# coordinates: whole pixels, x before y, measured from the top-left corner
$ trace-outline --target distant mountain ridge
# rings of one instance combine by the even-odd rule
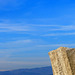
[[[27,69],[20,69],[9,71],[0,71],[0,75],[53,75],[52,68],[53,67],[50,66],[46,67],[37,68]]]

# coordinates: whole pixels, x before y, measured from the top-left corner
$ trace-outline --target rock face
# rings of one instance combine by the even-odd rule
[[[75,48],[59,47],[58,49],[51,51],[48,53],[50,57],[53,71],[53,75],[75,75]]]

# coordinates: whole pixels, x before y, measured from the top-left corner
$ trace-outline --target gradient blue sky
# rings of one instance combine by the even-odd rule
[[[37,67],[50,66],[50,60],[48,54],[48,52],[61,46],[70,47],[75,47],[75,1],[73,0],[0,0],[0,70],[7,70],[23,68],[32,68]]]

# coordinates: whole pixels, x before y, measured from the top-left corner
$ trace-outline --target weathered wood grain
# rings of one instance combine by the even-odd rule
[[[49,52],[48,54],[49,54],[51,61],[53,71],[53,75],[75,75],[75,48],[73,48],[61,47],[57,49]]]

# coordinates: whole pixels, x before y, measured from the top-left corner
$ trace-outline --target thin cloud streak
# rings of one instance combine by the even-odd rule
[[[51,44],[49,45],[37,45],[37,47],[59,47],[57,46],[61,47],[60,46],[66,47],[65,46],[69,47],[70,46],[75,46],[75,44]]]
[[[25,39],[27,40],[19,40],[8,42],[4,43],[0,43],[1,46],[7,45],[5,46],[14,45],[14,47],[17,43],[19,45],[20,44],[24,44],[31,43],[33,41],[29,39]]]
[[[49,30],[56,31],[66,31],[75,30],[75,25],[68,25],[66,26],[62,25],[64,26],[61,25],[57,27],[59,27],[60,28],[51,29]]]
[[[23,24],[0,24],[0,32],[9,32],[20,31],[18,32],[25,31],[34,31],[31,27],[26,25],[27,26],[20,26]]]
[[[52,33],[54,34],[50,33],[52,34],[46,34],[41,36],[64,36],[71,35],[75,35],[75,32],[71,33]]]
[[[32,25],[32,26],[45,27],[50,27],[50,29],[47,31],[66,31],[75,30],[75,25],[66,25],[68,26],[62,25]],[[51,28],[51,27],[52,27],[53,28]]]
[[[46,31],[44,32],[49,31],[49,32],[52,31],[70,31],[75,30],[75,25],[66,25],[68,26],[60,25],[43,25],[31,24],[27,24],[21,23],[23,24],[19,24],[5,23],[0,23],[0,32],[15,32],[13,31],[19,32],[30,31],[34,31],[38,32],[40,28],[41,29],[43,30],[41,31]],[[37,27],[38,27],[38,28],[37,29]]]
[[[56,25],[33,25],[32,23],[32,26],[44,27],[60,27],[62,26]]]

